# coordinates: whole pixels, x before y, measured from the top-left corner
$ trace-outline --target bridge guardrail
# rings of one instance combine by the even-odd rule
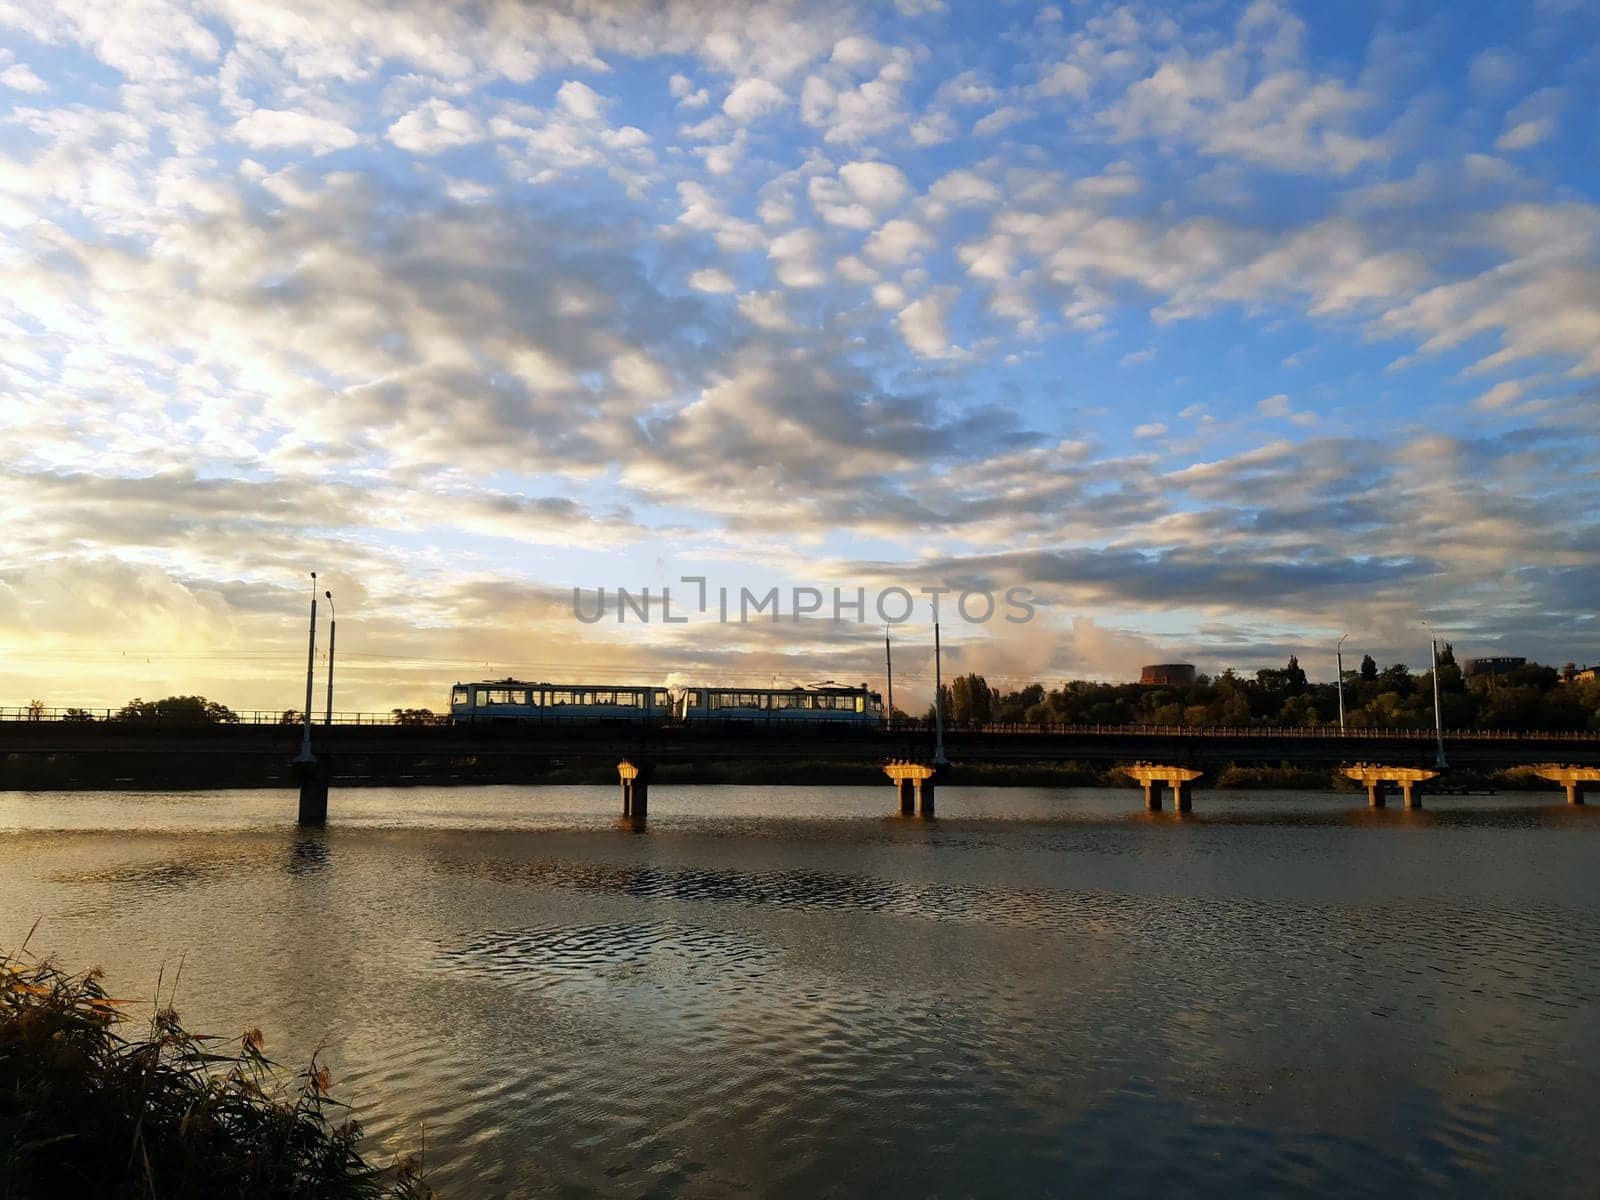
[[[1431,741],[1437,736],[1432,728],[1338,728],[1334,726],[1216,726],[995,722],[951,722],[945,723],[945,735],[1088,736],[1168,737],[1188,739],[1323,739],[1360,742],[1378,739]],[[302,721],[284,721],[282,711],[247,710],[235,713],[235,721],[208,721],[186,714],[122,717],[118,708],[0,707],[0,723],[69,723],[196,728],[240,726],[298,728]],[[715,722],[722,727],[745,725],[763,729],[824,729],[839,734],[882,732],[934,736],[934,723],[919,719],[906,719],[870,726],[830,719],[787,719],[780,722],[752,721]],[[1600,742],[1600,731],[1573,730],[1445,729],[1446,742],[1469,740]],[[338,726],[427,728],[453,726],[449,715],[435,714],[430,719],[411,714],[399,717],[392,712],[334,712],[331,724]],[[542,715],[532,721],[510,723],[549,727],[591,727],[613,724],[666,730],[684,728],[680,721],[620,718],[613,720]],[[313,716],[314,731],[329,724],[321,717]],[[499,728],[501,723],[484,723],[486,728]]]

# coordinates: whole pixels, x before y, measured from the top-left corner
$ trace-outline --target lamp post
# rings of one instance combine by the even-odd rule
[[[315,761],[311,746],[311,729],[312,715],[315,641],[317,606],[316,587],[316,572],[310,572],[312,583],[312,592],[308,646],[308,661],[306,683],[306,696],[303,714],[303,736],[300,753],[294,761],[308,763]]]
[[[334,662],[336,631],[336,612],[330,591],[325,591],[324,595],[328,602],[330,615],[329,663],[328,672],[325,720],[325,725],[331,726],[333,706]]]
[[[893,699],[892,662],[890,638],[886,627],[885,639],[886,673],[887,709],[885,715],[887,728],[892,730],[894,710]]]
[[[1339,724],[1341,734],[1345,733],[1345,710],[1343,690],[1342,643],[1350,636],[1347,632],[1339,638],[1336,647],[1337,681]]]
[[[945,754],[943,741],[941,656],[939,622],[936,618],[934,622],[936,684],[934,709],[936,729],[936,743],[933,761],[935,767],[948,766],[948,760]]]
[[[1447,766],[1442,733],[1442,716],[1440,708],[1440,695],[1439,690],[1437,637],[1431,623],[1425,617],[1422,622],[1429,629],[1430,639],[1431,670],[1433,689],[1433,702],[1436,731],[1436,766],[1443,771]]]

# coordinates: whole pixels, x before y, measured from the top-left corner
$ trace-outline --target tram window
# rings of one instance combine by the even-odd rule
[[[525,694],[509,689],[490,689],[484,694],[483,703],[494,705],[514,705],[524,703],[521,697]]]
[[[701,694],[696,691],[692,691],[687,694],[687,704],[692,707],[699,707],[701,704]]]
[[[771,697],[773,709],[789,709],[797,706],[798,697],[788,694],[778,694]]]
[[[532,707],[542,707],[544,700],[544,692],[540,689],[533,689],[528,694],[528,704]]]
[[[861,713],[865,711],[865,704],[864,697],[858,695],[854,698],[855,704],[855,710],[857,713]]]
[[[593,694],[592,703],[602,705],[614,705],[617,701],[617,694],[611,691],[598,691]]]
[[[451,703],[454,705],[467,704],[469,695],[469,689],[464,686],[456,686],[452,691]]]
[[[563,690],[551,692],[549,702],[552,706],[567,706],[574,704],[574,696],[572,692]]]
[[[638,706],[639,698],[640,694],[628,691],[619,691],[615,693],[615,702],[618,706],[627,707],[633,707]]]
[[[669,700],[668,692],[664,690],[658,690],[654,692],[654,706],[663,707],[667,705]]]

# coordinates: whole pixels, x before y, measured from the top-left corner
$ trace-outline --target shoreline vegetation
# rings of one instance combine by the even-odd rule
[[[287,1075],[265,1056],[259,1030],[228,1040],[187,1031],[170,1001],[156,1001],[148,1025],[139,1030],[123,1010],[126,1003],[107,994],[98,971],[73,974],[28,953],[0,955],[0,1196],[26,1198],[71,1195],[173,1200],[225,1197],[253,1200],[282,1197],[420,1200],[433,1195],[414,1160],[376,1167],[360,1153],[361,1127],[329,1092],[329,1075],[315,1057],[299,1074]]]

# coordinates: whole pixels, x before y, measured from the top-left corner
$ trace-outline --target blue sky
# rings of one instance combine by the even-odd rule
[[[1427,615],[1465,651],[1600,659],[1596,377],[1600,372],[1595,4],[1453,5],[762,4],[318,5],[144,3],[0,5],[0,703],[115,703],[136,691],[209,690],[244,706],[288,707],[308,569],[334,585],[348,629],[350,708],[436,700],[456,674],[852,678],[876,671],[878,629],[847,623],[632,628],[572,620],[571,588],[670,585],[687,573],[729,586],[1027,586],[1041,603],[1028,627],[954,629],[952,660],[1003,681],[1127,675],[1145,660],[1252,669],[1298,651],[1319,676],[1332,640],[1420,665]],[[908,657],[925,656],[926,629],[905,627]]]

